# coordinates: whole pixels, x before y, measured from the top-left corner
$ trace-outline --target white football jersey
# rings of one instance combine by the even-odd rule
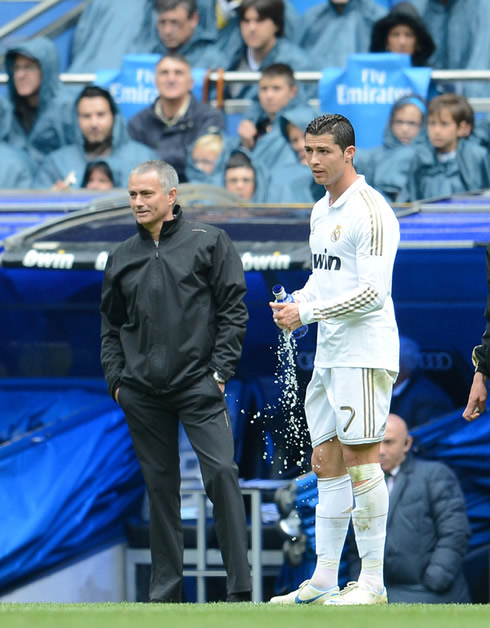
[[[382,368],[397,372],[399,367],[399,342],[391,291],[393,266],[399,241],[399,223],[392,209],[381,195],[366,183],[362,175],[329,207],[329,192],[314,205],[311,216],[310,246],[312,257],[312,272],[303,289],[294,292],[293,297],[300,303],[299,310],[303,324],[318,323],[317,349],[315,359],[315,366],[327,368],[344,366],[353,367]]]

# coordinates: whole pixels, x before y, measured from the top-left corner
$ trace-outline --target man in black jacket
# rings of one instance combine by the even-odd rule
[[[246,288],[241,261],[231,241],[224,231],[209,225],[184,220],[181,208],[176,203],[178,178],[174,168],[165,162],[149,160],[132,170],[129,180],[130,205],[137,222],[138,233],[115,248],[107,262],[102,290],[101,359],[110,393],[124,411],[148,491],[150,503],[150,541],[152,564],[149,600],[156,602],[180,602],[183,573],[183,535],[180,514],[180,481],[178,431],[180,420],[199,459],[206,493],[214,505],[215,527],[227,575],[227,601],[250,601],[251,582],[247,553],[247,535],[244,505],[238,483],[238,469],[233,460],[233,437],[224,396],[225,383],[232,376],[241,351],[248,315],[243,300]]]
[[[485,316],[487,320],[486,328],[483,334],[481,344],[474,348],[472,357],[475,368],[475,373],[466,408],[463,413],[463,417],[468,421],[472,421],[479,417],[484,411],[487,399],[487,382],[490,375],[490,245],[488,245],[486,251],[486,274],[488,290],[487,302],[485,310]]]

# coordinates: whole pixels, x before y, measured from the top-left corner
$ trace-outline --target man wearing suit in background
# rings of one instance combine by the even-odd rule
[[[443,463],[415,458],[410,452],[413,440],[409,434],[405,421],[397,415],[390,414],[387,421],[386,434],[380,449],[380,462],[386,476],[390,495],[385,552],[384,573],[389,603],[470,603],[470,598],[462,567],[470,535],[463,494],[453,471]],[[349,558],[350,577],[355,578],[357,558],[353,542]]]

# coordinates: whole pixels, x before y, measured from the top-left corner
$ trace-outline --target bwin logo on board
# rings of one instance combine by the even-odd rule
[[[329,256],[326,248],[323,253],[313,253],[313,269],[336,270],[341,270],[341,260],[338,256],[330,255]]]

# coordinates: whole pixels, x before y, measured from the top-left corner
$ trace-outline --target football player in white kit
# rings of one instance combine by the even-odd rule
[[[317,564],[311,579],[289,594],[272,598],[270,603],[285,604],[309,603],[333,605],[349,604],[385,604],[387,599],[383,578],[383,562],[388,506],[388,493],[379,461],[380,444],[384,436],[393,383],[397,376],[399,361],[399,340],[391,294],[392,272],[399,239],[399,224],[394,212],[383,197],[366,183],[363,176],[357,175],[353,163],[355,152],[355,135],[350,121],[338,114],[326,114],[314,119],[305,130],[305,148],[308,162],[316,182],[325,186],[326,195],[314,205],[311,216],[310,246],[312,255],[312,272],[304,287],[293,293],[294,303],[270,303],[275,323],[281,328],[292,330],[304,324],[319,323],[313,375],[306,391],[305,411],[313,449],[312,468],[317,476],[319,501],[316,510],[316,542]],[[338,585],[338,567],[348,528],[351,518],[362,563],[359,579],[340,591]]]

